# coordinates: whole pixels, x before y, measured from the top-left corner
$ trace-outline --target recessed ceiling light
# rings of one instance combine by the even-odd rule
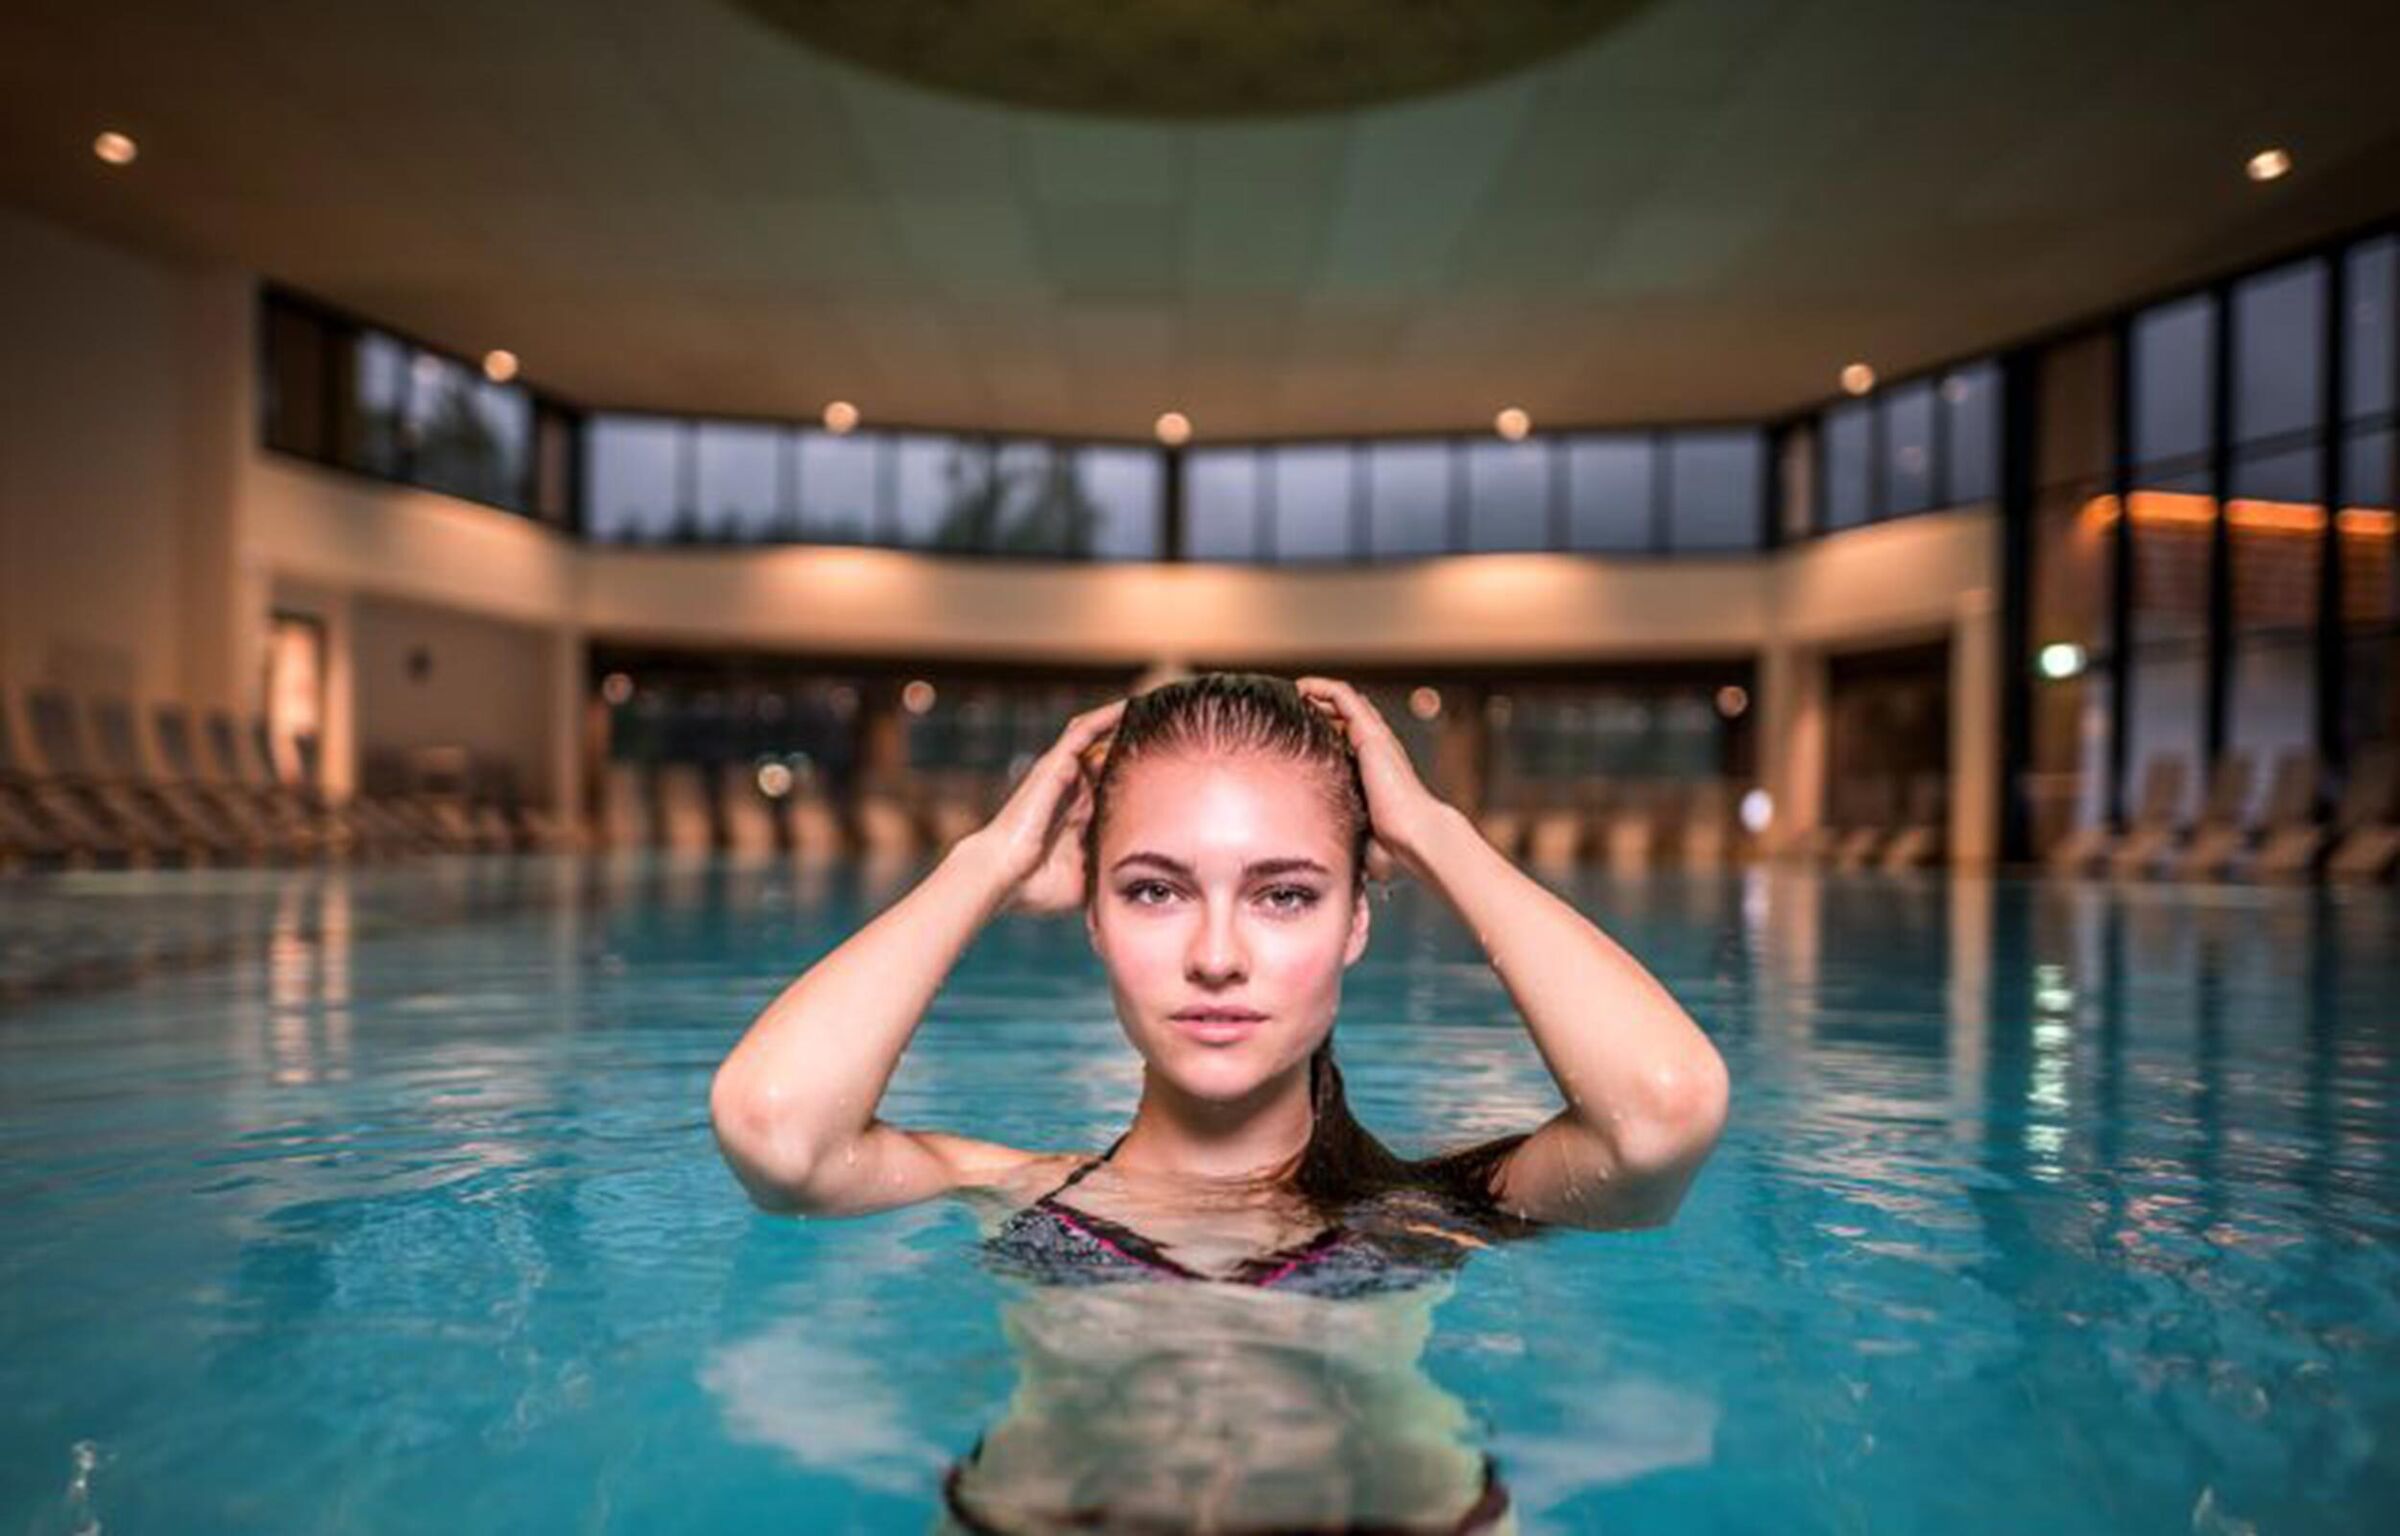
[[[932,683],[923,679],[914,679],[905,684],[901,697],[903,708],[912,715],[923,715],[932,708],[936,700],[936,690]]]
[[[1442,711],[1443,701],[1438,690],[1430,686],[1420,686],[1412,690],[1409,699],[1410,712],[1418,719],[1429,721],[1438,717]]]
[[[494,383],[506,383],[517,375],[520,362],[514,353],[505,349],[493,349],[485,354],[482,365],[485,376]]]
[[[2250,181],[2263,183],[2277,180],[2289,173],[2292,168],[2292,157],[2286,149],[2276,146],[2259,150],[2247,160],[2245,170]]]
[[[123,166],[131,163],[138,155],[138,145],[129,135],[112,130],[102,132],[96,136],[92,146],[94,155],[105,163],[114,166]]]
[[[826,429],[838,435],[850,432],[859,424],[860,412],[853,403],[843,400],[835,400],[826,406],[823,413],[823,421]]]
[[[1159,415],[1154,425],[1155,435],[1160,442],[1168,446],[1180,446],[1189,441],[1192,434],[1192,426],[1188,417],[1179,411],[1170,410]]]
[[[1865,362],[1853,362],[1842,369],[1839,376],[1841,386],[1844,391],[1854,396],[1863,396],[1874,388],[1876,377],[1874,369]]]
[[[1512,406],[1501,409],[1494,418],[1494,430],[1503,438],[1511,442],[1523,440],[1532,430],[1532,424],[1528,413],[1520,408]]]

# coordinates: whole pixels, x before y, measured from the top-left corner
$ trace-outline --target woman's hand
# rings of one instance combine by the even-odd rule
[[[1422,875],[1420,853],[1428,827],[1450,808],[1419,779],[1404,746],[1373,704],[1347,682],[1305,675],[1296,681],[1302,696],[1333,720],[1343,731],[1358,758],[1371,824],[1366,873],[1372,880],[1389,881],[1397,867]]]
[[[1092,814],[1092,791],[1107,739],[1123,712],[1125,700],[1119,699],[1073,717],[1055,743],[1036,759],[991,821],[972,835],[985,850],[1006,893],[1002,904],[1014,910],[1042,913],[1074,910],[1085,900],[1083,834]]]

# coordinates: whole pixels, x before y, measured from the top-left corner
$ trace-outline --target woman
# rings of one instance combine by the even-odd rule
[[[916,888],[806,972],[765,1010],[715,1075],[710,1111],[724,1154],[758,1204],[817,1215],[867,1212],[959,1192],[985,1206],[996,1260],[1042,1281],[1178,1279],[1327,1298],[1410,1290],[1485,1237],[1539,1222],[1599,1228],[1667,1218],[1722,1127],[1728,1087],[1720,1056],[1662,986],[1587,920],[1483,841],[1467,818],[1425,789],[1388,724],[1358,691],[1338,681],[1213,674],[1164,686],[1076,717],[987,825],[958,843]],[[941,982],[983,923],[1005,908],[1081,912],[1144,1077],[1131,1126],[1100,1156],[1037,1152],[880,1121],[875,1112],[891,1073]],[[1403,870],[1442,894],[1483,944],[1560,1090],[1564,1106],[1538,1128],[1416,1164],[1394,1157],[1348,1113],[1330,1044],[1344,974],[1366,949],[1372,919],[1366,883]],[[1496,1499],[1487,1464],[1453,1522],[1428,1529],[1488,1529]],[[972,1516],[958,1486],[976,1459],[952,1476],[951,1509],[971,1529],[1012,1529]]]

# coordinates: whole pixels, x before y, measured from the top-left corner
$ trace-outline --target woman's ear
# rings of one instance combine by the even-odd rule
[[[1351,966],[1362,956],[1367,944],[1371,923],[1372,901],[1370,887],[1362,882],[1355,887],[1351,924],[1345,947],[1344,968]]]

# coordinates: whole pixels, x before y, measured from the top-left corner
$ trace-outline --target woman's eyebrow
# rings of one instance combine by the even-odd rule
[[[1291,873],[1311,873],[1326,875],[1331,872],[1322,864],[1306,857],[1281,857],[1253,861],[1244,866],[1245,879]],[[1182,878],[1191,879],[1195,872],[1189,865],[1165,855],[1150,851],[1136,851],[1118,860],[1111,870],[1121,870],[1131,864],[1144,863],[1156,865]]]

